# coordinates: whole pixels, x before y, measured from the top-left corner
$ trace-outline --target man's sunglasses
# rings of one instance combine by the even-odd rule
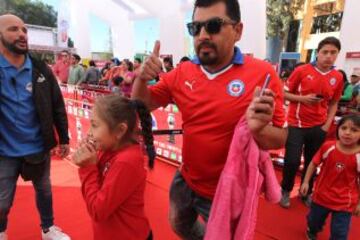
[[[237,23],[236,22],[228,20],[226,20],[216,17],[218,18],[213,18],[203,22],[195,21],[187,24],[188,31],[191,36],[197,36],[201,31],[202,27],[205,27],[206,32],[209,34],[217,34],[221,31],[221,27],[224,25],[229,24],[234,25]]]

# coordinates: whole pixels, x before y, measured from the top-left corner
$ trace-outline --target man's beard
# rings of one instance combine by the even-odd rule
[[[28,52],[28,46],[26,43],[26,48],[24,49],[19,48],[15,45],[21,40],[17,40],[13,43],[11,43],[5,40],[3,36],[0,33],[0,40],[3,46],[9,51],[16,54],[27,54]]]
[[[206,66],[209,65],[215,65],[218,61],[218,54],[216,45],[212,43],[205,41],[207,42],[200,43],[198,47],[196,49],[196,53],[201,64]],[[201,53],[200,49],[204,47],[211,48],[216,53]]]

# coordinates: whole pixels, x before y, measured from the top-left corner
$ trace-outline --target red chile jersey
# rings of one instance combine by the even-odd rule
[[[324,124],[326,122],[329,102],[333,99],[337,101],[341,98],[343,86],[343,81],[341,73],[334,69],[333,69],[326,73],[321,72],[312,64],[305,64],[305,65],[297,67],[288,79],[288,84],[289,92],[298,95],[303,95],[314,94],[322,96],[323,98],[320,102],[310,105],[297,102],[290,102],[287,121],[290,126],[302,128],[308,128]]]
[[[238,121],[244,116],[248,106],[252,100],[255,87],[263,85],[267,74],[271,75],[269,87],[276,94],[275,101],[275,109],[272,124],[282,128],[285,124],[285,115],[283,107],[283,85],[271,65],[259,60],[249,57],[244,57],[238,48],[235,48],[235,53],[232,64],[216,74],[209,74],[200,64],[198,60],[183,63],[169,73],[162,75],[158,84],[150,87],[152,99],[162,106],[175,102],[182,114],[183,124],[183,160],[181,172],[188,185],[198,194],[209,199],[213,198],[220,175],[225,163],[235,127]]]
[[[312,160],[316,166],[322,164],[320,174],[316,181],[315,188],[313,195],[313,201],[318,204],[336,211],[344,211],[353,212],[358,204],[359,196],[358,180],[360,169],[360,153],[354,154],[346,154],[340,151],[336,146],[336,141],[331,141],[325,143],[319,150]]]

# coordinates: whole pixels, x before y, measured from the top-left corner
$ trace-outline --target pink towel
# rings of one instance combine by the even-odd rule
[[[272,163],[269,155],[267,151],[260,150],[244,120],[240,120],[235,129],[227,160],[219,181],[216,192],[207,226],[205,240],[234,240],[253,239],[255,227],[259,195],[264,192],[267,200],[273,203],[279,202],[281,196],[281,192],[279,184],[276,178]]]

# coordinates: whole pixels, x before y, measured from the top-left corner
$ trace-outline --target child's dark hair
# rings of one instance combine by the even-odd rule
[[[119,86],[123,81],[124,80],[123,77],[119,76],[115,76],[117,77],[114,77],[113,82],[115,86]]]
[[[342,125],[348,121],[354,122],[353,123],[354,125],[360,128],[360,114],[350,114],[342,117],[340,121],[338,123],[336,131],[336,136],[338,140],[339,138],[339,130]],[[360,142],[357,143],[360,144]]]
[[[94,60],[90,60],[89,62],[89,66],[96,67],[96,64]]]
[[[124,59],[123,61],[128,67],[128,69],[131,73],[134,69],[133,64],[130,60],[126,59]]]
[[[152,169],[154,165],[154,162],[156,155],[155,149],[153,144],[152,125],[152,118],[148,109],[145,104],[141,101],[137,100],[131,100],[127,98],[116,95],[106,95],[97,99],[95,103],[95,109],[102,119],[106,122],[110,129],[115,129],[118,124],[124,122],[127,124],[128,128],[127,133],[123,136],[126,138],[131,138],[136,130],[137,124],[137,115],[139,116],[142,132],[144,143],[149,160],[149,167]]]
[[[72,55],[75,59],[76,60],[79,62],[81,61],[81,57],[77,54],[72,54]]]

